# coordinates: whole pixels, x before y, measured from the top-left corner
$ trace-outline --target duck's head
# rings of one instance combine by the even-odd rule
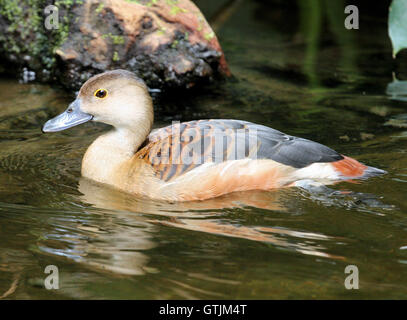
[[[132,130],[137,129],[137,125],[141,125],[151,127],[153,119],[153,113],[152,102],[147,87],[143,81],[130,72],[125,70],[113,70],[92,77],[83,84],[76,98],[63,113],[52,119],[48,120],[42,128],[43,132],[54,132],[64,130],[69,128],[92,120],[105,123],[113,126],[119,129],[127,128]]]

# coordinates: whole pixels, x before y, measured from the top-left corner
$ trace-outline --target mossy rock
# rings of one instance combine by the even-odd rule
[[[22,1],[14,0],[0,0],[0,20],[1,72],[11,74],[20,73],[24,70],[34,71],[37,80],[58,82],[70,89],[76,90],[90,76],[108,70],[121,68],[133,71],[146,81],[149,86],[157,88],[190,87],[201,81],[215,78],[219,76],[230,75],[223,53],[216,36],[197,7],[190,0],[107,0],[101,1],[87,0],[79,1],[67,0],[51,1],[29,0]],[[57,6],[59,20],[58,29],[47,30],[44,25],[46,17],[44,10],[50,4]]]

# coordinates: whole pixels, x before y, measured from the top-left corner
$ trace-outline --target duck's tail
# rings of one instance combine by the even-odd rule
[[[387,173],[386,171],[373,167],[367,166],[352,158],[343,155],[344,159],[337,161],[332,163],[332,165],[335,170],[342,178],[347,179],[351,178],[362,179],[366,179],[370,177],[379,175]]]

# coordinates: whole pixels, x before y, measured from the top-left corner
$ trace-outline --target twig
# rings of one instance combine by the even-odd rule
[[[16,291],[20,277],[20,274],[18,274],[12,283],[10,287],[4,294],[0,296],[0,299],[3,299],[12,294]]]
[[[214,32],[217,32],[220,28],[229,18],[236,10],[238,7],[243,1],[244,0],[230,0],[224,5],[211,17],[209,22]]]

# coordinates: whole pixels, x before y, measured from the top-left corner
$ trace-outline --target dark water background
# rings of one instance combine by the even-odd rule
[[[108,298],[113,299],[208,299],[379,298],[407,298],[407,81],[407,55],[404,51],[395,62],[391,57],[391,47],[387,32],[387,4],[366,2],[360,9],[360,29],[348,31],[343,26],[345,4],[340,1],[267,2],[242,0],[224,10],[218,11],[227,1],[201,1],[196,2],[215,27],[234,76],[228,81],[174,96],[156,96],[156,126],[170,124],[172,120],[189,120],[203,118],[236,118],[264,124],[289,133],[318,141],[367,164],[387,170],[389,174],[359,183],[346,182],[313,190],[291,189],[233,194],[204,202],[173,204],[134,197],[80,180],[81,158],[88,145],[108,127],[89,123],[64,132],[44,135],[39,129],[46,120],[62,111],[72,99],[71,95],[54,86],[22,83],[14,79],[0,79],[0,295],[12,299]],[[60,276],[60,290],[50,291],[43,288],[44,269],[48,265],[57,265]],[[344,269],[347,265],[355,265],[359,268],[360,290],[346,290]]]

